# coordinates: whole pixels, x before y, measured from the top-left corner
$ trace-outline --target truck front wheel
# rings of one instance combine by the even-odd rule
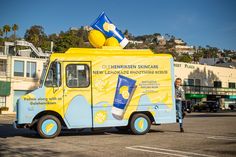
[[[52,115],[46,115],[42,117],[41,117],[38,122],[37,125],[37,130],[39,135],[43,138],[53,138],[59,135],[61,131],[61,124],[58,118]]]
[[[138,135],[142,135],[147,133],[148,132],[149,132],[151,126],[151,122],[148,116],[144,114],[140,113],[137,113],[139,114],[134,114],[136,115],[132,116],[130,123],[130,129],[133,134]]]

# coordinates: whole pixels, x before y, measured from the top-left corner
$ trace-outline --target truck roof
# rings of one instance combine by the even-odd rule
[[[110,47],[94,48],[72,48],[68,49],[65,53],[53,53],[50,58],[52,59],[56,59],[61,57],[65,58],[67,57],[71,58],[72,57],[87,56],[154,56],[152,55],[157,56],[168,58],[172,58],[173,57],[169,54],[157,54],[153,53],[150,49],[123,49],[119,47],[112,47],[108,46]]]
[[[123,49],[119,47],[105,47],[101,48],[72,48],[68,49],[65,53],[69,54],[70,53],[76,53],[83,54],[81,53],[90,54],[98,54],[96,53],[101,54],[133,54],[135,53],[136,55],[143,54],[154,54],[151,50],[147,49]]]

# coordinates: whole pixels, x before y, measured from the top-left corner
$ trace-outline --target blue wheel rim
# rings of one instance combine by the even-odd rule
[[[54,120],[50,119],[46,120],[42,123],[42,124],[41,128],[43,133],[48,136],[50,136],[56,133],[56,132],[58,128],[57,124]]]
[[[145,118],[141,117],[140,117],[136,119],[134,123],[134,126],[137,131],[141,133],[147,130],[148,126],[148,122]]]

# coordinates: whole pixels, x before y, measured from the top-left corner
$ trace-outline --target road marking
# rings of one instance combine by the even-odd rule
[[[142,149],[131,147],[125,147],[128,149],[140,151],[153,153],[162,154],[174,156],[183,157],[188,157],[188,156],[176,154],[164,152],[156,151],[148,150],[144,149],[140,148]]]
[[[134,150],[147,152],[161,154],[169,155],[173,156],[184,157],[194,156],[205,157],[215,157],[211,155],[202,154],[191,152],[187,152],[183,151],[175,150],[160,148],[153,147],[141,146],[131,146],[129,147],[125,147],[128,149]]]
[[[211,137],[206,137],[210,139],[221,140],[231,140],[235,141],[236,139],[236,137],[232,137],[222,136],[209,136]]]

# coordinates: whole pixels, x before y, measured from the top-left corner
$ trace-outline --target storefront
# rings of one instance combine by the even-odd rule
[[[186,100],[190,100],[192,104],[195,104],[201,101],[206,99],[207,97],[207,95],[203,94],[185,94],[185,98]]]

